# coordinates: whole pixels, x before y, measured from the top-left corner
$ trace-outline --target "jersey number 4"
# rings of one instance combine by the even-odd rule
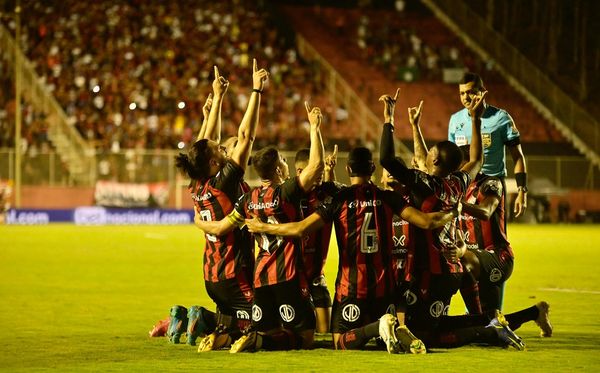
[[[364,218],[361,228],[360,234],[361,236],[361,245],[360,249],[362,253],[368,254],[378,252],[377,230],[376,232],[375,222],[372,218],[373,212],[366,212]]]

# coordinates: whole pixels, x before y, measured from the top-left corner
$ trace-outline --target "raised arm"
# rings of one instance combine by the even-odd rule
[[[278,224],[271,224],[262,222],[255,217],[252,219],[246,219],[245,223],[251,233],[264,233],[272,235],[291,237],[301,237],[317,230],[324,226],[324,220],[318,213],[313,213],[301,221],[297,222]]]
[[[463,211],[472,216],[478,219],[483,220],[489,220],[498,206],[500,201],[498,197],[490,195],[477,204],[472,204],[463,202]]]
[[[472,131],[471,142],[469,150],[470,159],[460,170],[468,174],[469,174],[471,180],[475,179],[483,164],[483,152],[481,136],[481,117],[485,108],[484,105],[484,101],[487,91],[485,91],[477,94],[477,95],[470,103],[468,108],[472,124]]]
[[[316,107],[310,109],[308,102],[305,102],[305,105],[310,125],[310,139],[311,141],[309,159],[307,166],[302,171],[298,178],[299,186],[305,191],[310,191],[313,187],[322,176],[324,169],[324,152],[322,139],[320,131],[320,126],[322,122],[322,116],[320,108]]]
[[[387,95],[381,96],[379,100],[384,102],[384,122],[380,145],[380,164],[397,180],[403,184],[408,185],[410,180],[410,174],[409,170],[404,163],[395,157],[394,141],[393,137],[394,127],[394,108],[399,92],[399,88],[394,97]]]
[[[423,102],[421,99],[419,106],[417,107],[408,108],[408,112],[409,122],[411,124],[413,135],[414,160],[416,163],[418,169],[422,170],[426,169],[425,164],[428,150],[421,132],[419,124],[422,112]]]
[[[245,170],[251,153],[253,143],[255,139],[259,118],[259,114],[261,95],[268,77],[268,72],[264,69],[258,70],[256,59],[253,59],[253,88],[248,105],[247,109],[241,122],[238,132],[238,140],[231,157],[232,160]]]
[[[197,137],[196,141],[200,140],[205,138],[206,129],[208,124],[208,119],[210,112],[210,111],[212,104],[212,93],[209,93],[209,94],[205,103],[203,106],[202,110],[203,114],[203,120],[200,131]]]
[[[444,212],[425,213],[413,207],[409,206],[402,211],[401,216],[403,219],[416,226],[423,229],[434,229],[443,226],[459,215],[459,209],[457,208]]]
[[[514,163],[514,170],[515,178],[517,179],[518,193],[515,203],[514,209],[515,217],[521,216],[527,207],[527,172],[525,158],[520,144],[508,146],[508,148]]]
[[[221,138],[221,113],[223,98],[230,83],[225,78],[220,75],[218,68],[214,65],[214,72],[215,78],[212,84],[214,96],[204,133],[204,139],[212,140],[219,143]]]
[[[334,147],[333,153],[329,155],[325,158],[324,165],[324,182],[332,182],[336,181],[335,167],[337,163],[337,156],[338,148],[337,143]]]

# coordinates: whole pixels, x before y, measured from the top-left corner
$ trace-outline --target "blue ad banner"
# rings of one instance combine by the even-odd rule
[[[40,225],[52,223],[62,223],[66,222],[73,223],[77,225],[165,225],[188,224],[193,223],[194,215],[193,210],[158,209],[126,209],[95,207],[81,207],[74,209],[63,210],[45,209],[11,209],[7,212],[5,220],[7,224],[18,225]]]

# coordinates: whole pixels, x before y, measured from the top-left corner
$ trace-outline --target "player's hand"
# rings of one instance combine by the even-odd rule
[[[251,233],[262,233],[261,227],[262,228],[264,224],[264,223],[259,220],[256,216],[253,216],[252,219],[245,219],[245,224],[248,229]]]
[[[265,69],[258,69],[256,59],[253,59],[253,88],[254,90],[258,90],[262,92],[265,84],[267,82],[269,74]]]
[[[204,105],[203,104],[202,110],[204,117],[205,118],[207,118],[209,116],[210,110],[212,106],[213,99],[212,98],[212,93],[209,93],[209,94]]]
[[[380,97],[379,100],[384,103],[384,122],[392,124],[394,123],[394,113],[395,105],[400,91],[399,87],[393,97],[389,95],[385,94]]]
[[[326,157],[324,161],[325,167],[327,169],[334,169],[337,163],[337,158],[338,148],[337,143],[334,147],[333,153],[332,153]]]
[[[216,65],[214,67],[214,73],[215,77],[212,84],[213,91],[215,95],[221,97],[225,94],[227,90],[229,85],[229,81],[222,76],[220,74],[218,69]]]
[[[423,104],[423,100],[421,100],[419,106],[417,107],[408,108],[408,112],[409,122],[412,126],[418,126],[421,118]]]
[[[527,195],[524,191],[520,190],[517,195],[514,206],[514,213],[515,218],[517,218],[521,216],[525,211],[527,207]]]
[[[475,118],[479,119],[482,115],[485,108],[484,105],[484,101],[486,94],[487,96],[488,91],[484,91],[476,94],[469,104],[467,108],[471,117],[471,118]]]
[[[305,102],[305,106],[307,113],[309,122],[311,126],[317,129],[319,129],[322,122],[323,116],[319,107],[314,107],[311,109],[308,102],[306,100]]]

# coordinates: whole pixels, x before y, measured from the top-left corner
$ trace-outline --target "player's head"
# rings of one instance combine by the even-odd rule
[[[459,83],[459,93],[461,102],[463,106],[467,107],[477,94],[486,90],[483,83],[481,77],[477,74],[470,72],[466,72],[463,76]]]
[[[298,150],[295,156],[295,160],[294,165],[295,163],[296,176],[299,176],[303,170],[308,165],[310,154],[310,149],[308,148],[304,148],[299,150]]]
[[[259,176],[262,180],[281,181],[286,180],[289,176],[289,170],[286,159],[282,157],[276,148],[269,146],[258,151],[252,158],[252,165]]]
[[[372,155],[371,151],[367,148],[363,147],[357,147],[352,149],[348,156],[346,168],[351,178],[352,177],[370,177],[375,170],[375,166],[372,159]]]
[[[176,167],[193,179],[203,181],[215,175],[219,172],[225,164],[226,159],[225,148],[211,140],[203,139],[197,141],[192,145],[187,154],[180,153],[176,158]]]
[[[237,144],[238,140],[237,136],[232,136],[223,141],[221,145],[225,148],[225,152],[227,157],[231,157],[234,149]]]
[[[462,153],[458,146],[454,143],[449,141],[441,141],[435,145],[428,151],[425,165],[427,169],[427,173],[431,175],[441,176],[443,177],[459,169],[462,161]]]

